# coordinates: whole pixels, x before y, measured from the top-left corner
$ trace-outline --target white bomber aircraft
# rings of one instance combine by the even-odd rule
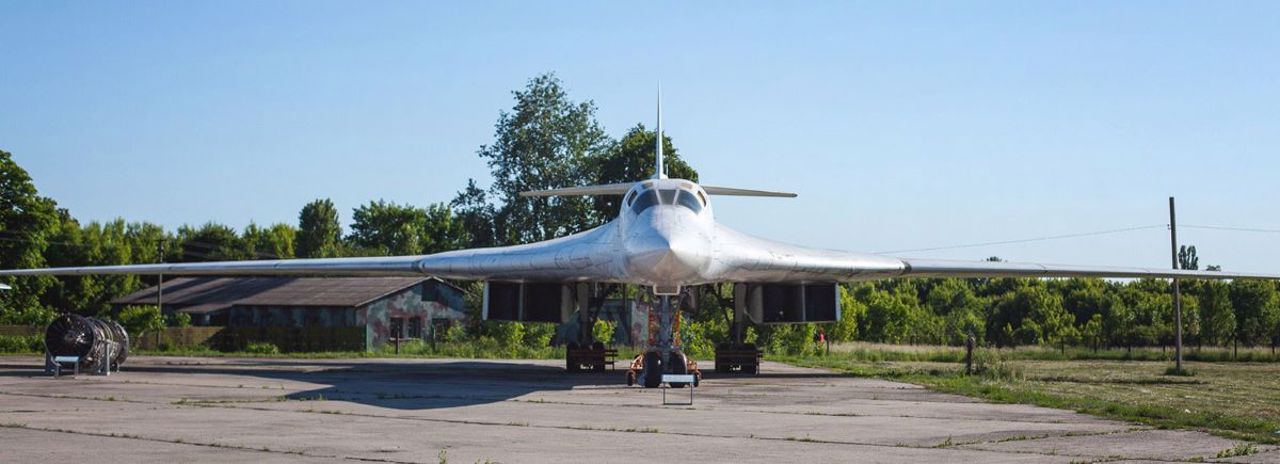
[[[1239,279],[1280,279],[1276,274],[996,262],[912,259],[801,247],[749,236],[716,223],[710,200],[711,196],[795,197],[788,193],[700,185],[688,180],[667,178],[664,168],[661,110],[659,103],[655,175],[650,179],[629,183],[575,187],[521,193],[526,196],[624,195],[618,218],[602,226],[565,237],[523,245],[464,250],[414,256],[240,261],[55,268],[0,271],[0,276],[114,274],[173,275],[240,275],[263,276],[296,275],[357,276],[424,275],[450,279],[485,281],[484,318],[499,320],[563,322],[575,308],[585,323],[592,283],[632,284],[642,286],[645,296],[660,303],[654,307],[657,333],[650,336],[648,351],[634,362],[628,379],[649,387],[659,386],[662,372],[682,374],[697,367],[681,353],[673,298],[696,285],[734,283],[735,337],[740,343],[744,316],[759,324],[837,321],[840,313],[837,283],[906,277],[1079,277]],[[576,369],[571,353],[570,370]]]

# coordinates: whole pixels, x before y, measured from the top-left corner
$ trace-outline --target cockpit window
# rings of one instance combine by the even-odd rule
[[[685,207],[691,210],[696,214],[700,212],[703,206],[697,198],[690,191],[680,190],[677,199],[677,204]]]
[[[627,195],[627,196],[625,201],[628,206],[630,206],[634,200],[636,196],[637,191],[633,190]]]
[[[671,189],[660,190],[660,193],[662,204],[670,205],[674,205],[678,191]]]
[[[658,204],[658,194],[653,190],[645,190],[638,195],[632,205],[633,211],[638,215],[647,209]]]

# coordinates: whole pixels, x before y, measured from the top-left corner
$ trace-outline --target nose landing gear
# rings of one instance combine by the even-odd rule
[[[647,388],[657,388],[662,384],[662,374],[694,374],[694,386],[698,385],[702,377],[696,361],[689,358],[682,352],[676,351],[669,353],[668,362],[663,362],[662,355],[659,351],[651,350],[637,356],[632,362],[626,374],[627,386],[639,384]],[[670,383],[671,388],[683,388],[688,384],[682,383]]]

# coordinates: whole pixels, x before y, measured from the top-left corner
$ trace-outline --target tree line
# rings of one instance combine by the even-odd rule
[[[332,201],[322,198],[303,205],[295,222],[246,226],[242,231],[214,222],[172,230],[144,221],[80,222],[53,200],[39,194],[32,179],[6,152],[0,151],[0,269],[255,259],[315,258],[425,254],[456,249],[525,243],[553,238],[595,227],[617,216],[619,197],[519,197],[519,191],[639,180],[652,176],[655,134],[640,123],[613,139],[596,120],[594,102],[573,100],[554,74],[543,74],[513,93],[513,107],[498,114],[493,141],[478,148],[477,155],[490,167],[491,179],[487,189],[473,178],[449,201],[427,202],[425,207],[375,200],[355,207],[345,228]],[[1038,279],[903,279],[842,285],[843,319],[836,323],[796,328],[764,327],[757,332],[763,342],[808,337],[820,329],[833,341],[860,340],[894,343],[961,344],[971,333],[980,344],[1005,347],[1026,345],[1120,347],[1169,345],[1174,333],[1170,282],[1166,280]],[[1191,345],[1274,345],[1280,341],[1280,298],[1274,281],[1182,281],[1184,337]],[[109,301],[154,282],[139,276],[8,277],[13,290],[0,293],[0,323],[44,323],[62,310],[110,316]],[[698,306],[704,309],[690,316],[690,334],[703,329],[706,340],[722,340],[729,334],[718,299]],[[697,180],[697,172],[682,159],[669,138],[663,137],[669,176]],[[1179,258],[1185,269],[1199,266],[1194,247],[1186,247]],[[498,330],[478,324],[472,327],[477,333]]]
[[[172,230],[144,221],[113,220],[81,222],[53,199],[40,195],[30,175],[16,163],[10,153],[0,150],[0,269],[220,261],[229,260],[350,257],[427,254],[463,248],[496,246],[544,240],[599,226],[618,213],[618,198],[527,198],[517,195],[522,191],[576,185],[622,182],[651,176],[655,135],[639,123],[614,140],[595,121],[595,103],[571,101],[561,81],[551,73],[532,78],[524,89],[513,92],[514,107],[499,114],[493,143],[481,146],[476,154],[492,168],[492,183],[486,190],[473,178],[449,201],[428,203],[426,207],[376,200],[355,207],[345,228],[331,199],[317,199],[301,207],[296,223],[251,224],[241,230],[213,221],[197,226],[185,225]],[[128,276],[40,277],[3,278],[14,290],[0,293],[0,324],[42,324],[64,311],[110,316],[110,301],[155,282],[152,277]],[[696,180],[698,175],[681,158],[668,137],[664,141],[670,175]]]

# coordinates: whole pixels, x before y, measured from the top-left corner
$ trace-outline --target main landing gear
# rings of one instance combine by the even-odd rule
[[[566,355],[566,368],[568,372],[577,372],[585,370],[595,372],[603,372],[607,365],[612,370],[617,354],[617,349],[606,348],[604,344],[599,342],[581,345],[575,342],[567,344]]]

